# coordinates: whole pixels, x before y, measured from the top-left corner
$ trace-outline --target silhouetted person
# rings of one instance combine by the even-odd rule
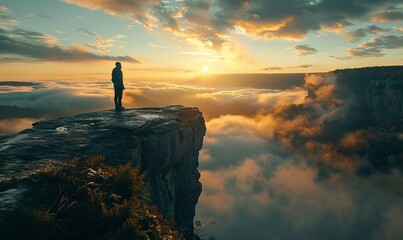
[[[124,108],[122,105],[122,99],[123,91],[125,88],[123,82],[123,74],[121,68],[121,63],[116,61],[115,66],[117,66],[113,69],[112,74],[112,81],[114,85],[114,89],[115,93],[114,97],[115,109],[118,110],[123,110]]]

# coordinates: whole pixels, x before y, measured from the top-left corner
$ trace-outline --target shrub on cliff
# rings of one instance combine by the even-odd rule
[[[23,194],[18,207],[6,213],[0,221],[0,239],[168,239],[182,239],[180,235],[175,231],[171,223],[166,222],[158,211],[156,207],[148,205],[148,194],[142,177],[139,173],[139,169],[128,164],[115,168],[106,164],[104,157],[93,157],[85,161],[73,160],[67,163],[63,168],[42,172],[25,179],[22,183],[27,189]]]

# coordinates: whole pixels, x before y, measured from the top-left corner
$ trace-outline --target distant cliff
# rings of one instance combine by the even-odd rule
[[[403,66],[391,66],[389,67],[378,67],[354,69],[340,70],[334,71],[336,78],[336,83],[342,91],[350,92],[350,96],[354,95],[356,103],[354,104],[359,104],[361,109],[364,110],[372,122],[378,124],[387,124],[403,120]]]
[[[76,157],[82,158],[94,155],[102,155],[106,157],[107,161],[115,165],[131,162],[136,166],[140,166],[145,178],[146,184],[151,196],[152,203],[158,205],[160,210],[167,219],[175,221],[179,230],[188,238],[193,235],[193,220],[195,213],[195,206],[201,193],[202,187],[199,181],[198,162],[198,156],[206,129],[203,117],[198,109],[179,106],[172,106],[163,108],[153,108],[131,109],[121,112],[107,111],[85,114],[43,122],[35,123],[33,129],[28,129],[15,135],[0,137],[0,177],[2,181],[26,175],[50,165],[55,165]],[[0,189],[0,201],[3,208],[12,203],[14,198],[18,198],[18,189]]]
[[[403,117],[403,66],[386,66],[384,67],[373,67],[338,70],[323,74],[321,74],[334,79],[334,83],[337,88],[337,97],[344,101],[348,101],[348,105],[351,118],[351,121],[363,122],[378,125],[386,125],[395,124],[402,121]],[[306,85],[309,97],[314,97],[315,86]]]

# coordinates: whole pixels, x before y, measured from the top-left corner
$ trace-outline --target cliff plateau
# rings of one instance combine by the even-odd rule
[[[153,204],[157,205],[166,219],[175,221],[178,229],[189,240],[193,234],[193,220],[195,213],[195,206],[201,193],[202,187],[199,181],[198,162],[198,156],[206,129],[202,113],[196,108],[191,108],[180,106],[170,106],[163,108],[153,108],[131,109],[122,112],[108,111],[90,113],[43,122],[33,123],[33,128],[25,130],[17,134],[0,137],[0,180],[5,181],[29,175],[38,170],[51,166],[55,167],[72,158],[83,158],[95,155],[103,155],[111,165],[119,165],[130,162],[141,168]],[[1,208],[11,207],[22,190],[15,186],[11,186],[7,189],[0,189],[0,198]]]

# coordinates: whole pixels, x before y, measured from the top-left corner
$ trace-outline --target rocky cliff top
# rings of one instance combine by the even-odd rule
[[[180,106],[171,106],[163,108],[152,108],[130,109],[119,112],[112,110],[78,115],[74,117],[67,117],[33,124],[33,128],[25,130],[17,134],[0,137],[0,177],[2,181],[30,174],[35,171],[76,157],[82,158],[94,155],[102,155],[106,157],[107,161],[114,165],[130,162],[140,167],[145,177],[147,187],[151,195],[152,202],[158,206],[167,219],[176,221],[179,228],[185,236],[190,236],[193,228],[194,209],[201,191],[201,185],[198,181],[200,175],[197,169],[198,165],[198,156],[206,129],[202,113],[196,108],[191,108]],[[16,192],[12,189],[0,189],[0,197],[3,207],[10,194]]]

